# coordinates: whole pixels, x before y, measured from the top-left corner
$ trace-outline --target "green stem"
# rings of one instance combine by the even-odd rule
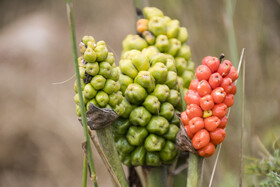
[[[145,186],[150,187],[167,187],[167,167],[165,166],[159,166],[161,167],[144,168],[143,169],[143,170],[147,185]]]
[[[187,187],[199,187],[200,185],[201,171],[202,169],[203,157],[201,157],[195,154],[191,153],[189,153],[189,159],[187,183]]]
[[[124,171],[120,160],[119,159],[118,155],[114,142],[111,130],[111,127],[107,127],[107,128],[96,130],[96,133],[100,143],[103,149],[103,151],[112,169],[116,175],[121,187],[128,187],[128,183],[126,179]]]
[[[82,183],[82,187],[86,187],[87,185],[87,170],[88,166],[86,156],[86,154],[84,154],[83,165],[83,172]]]
[[[70,33],[71,33],[72,50],[74,61],[75,71],[77,82],[78,93],[79,97],[81,112],[82,122],[84,131],[84,135],[86,139],[86,143],[87,157],[91,173],[91,179],[93,180],[94,184],[95,187],[98,187],[98,183],[97,183],[94,165],[90,141],[87,124],[86,115],[85,105],[83,99],[81,84],[80,74],[79,72],[78,59],[76,43],[75,31],[73,15],[73,11],[72,0],[67,0],[66,7],[67,5],[67,13],[69,24]]]
[[[182,170],[178,173],[177,173],[175,169],[176,174],[175,172],[174,174],[173,185],[171,186],[182,187],[186,187],[187,181],[187,177],[186,179],[187,173],[187,169],[188,171],[186,164],[187,166],[187,156],[180,156],[177,161],[177,162],[176,166],[177,170],[181,167],[186,168]]]

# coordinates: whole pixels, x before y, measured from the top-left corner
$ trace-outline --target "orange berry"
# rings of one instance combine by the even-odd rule
[[[209,157],[215,153],[215,147],[213,143],[211,142],[209,142],[206,146],[198,150],[198,154],[203,157]]]
[[[148,22],[150,22],[146,19],[139,19],[137,22],[137,30],[139,33],[143,33],[144,31],[148,30]]]
[[[225,130],[221,128],[217,128],[217,129],[211,132],[210,131],[210,136],[211,142],[212,142],[216,145],[217,145],[223,142],[225,138],[226,134]]]
[[[199,131],[193,136],[192,141],[193,147],[196,149],[200,149],[207,145],[210,141],[210,136],[208,131],[204,129],[202,129]]]

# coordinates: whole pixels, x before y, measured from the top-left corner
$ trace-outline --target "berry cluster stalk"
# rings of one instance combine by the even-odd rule
[[[167,187],[167,167],[165,166],[158,166],[160,167],[144,168],[143,169],[143,170],[145,178],[146,186],[149,187]]]
[[[100,143],[106,156],[105,158],[108,160],[110,167],[111,171],[113,171],[116,176],[118,180],[118,182],[117,186],[124,187],[128,187],[128,185],[123,168],[116,149],[114,142],[113,136],[111,131],[111,127],[107,127],[107,128],[96,130],[97,135]],[[101,153],[100,156],[102,156]],[[107,167],[109,170],[108,166]]]
[[[74,25],[73,12],[72,0],[67,0],[66,6],[67,8],[67,13],[69,25],[70,33],[71,33],[72,51],[74,60],[75,72],[77,81],[77,85],[80,103],[82,121],[84,132],[84,133],[86,140],[86,154],[87,161],[89,165],[91,176],[90,176],[93,181],[95,187],[98,187],[98,183],[97,183],[95,171],[94,164],[91,147],[88,129],[87,124],[85,107],[83,99],[81,84],[80,77],[78,62],[77,50],[76,45],[75,29]],[[85,172],[85,167],[83,170],[83,175],[87,175],[87,172]],[[85,178],[86,180],[86,176],[83,176],[83,182]],[[82,182],[86,187],[86,183]],[[84,167],[87,165],[83,163]]]

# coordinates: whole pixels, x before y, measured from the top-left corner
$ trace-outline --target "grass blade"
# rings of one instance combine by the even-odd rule
[[[67,14],[71,36],[72,47],[72,51],[74,62],[75,71],[77,82],[78,93],[80,102],[81,114],[83,127],[84,131],[84,135],[86,140],[86,153],[87,153],[86,157],[88,161],[91,174],[91,179],[93,180],[94,184],[95,187],[98,187],[98,185],[95,172],[94,164],[91,147],[88,129],[86,117],[86,113],[85,106],[83,99],[81,84],[80,74],[79,72],[78,59],[76,43],[75,29],[73,15],[73,9],[72,0],[67,0],[66,6],[67,8]]]

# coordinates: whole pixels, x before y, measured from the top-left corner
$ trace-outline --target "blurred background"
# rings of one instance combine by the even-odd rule
[[[81,148],[81,143],[84,139],[83,132],[75,114],[75,106],[73,99],[74,70],[66,10],[65,1],[47,0],[0,0],[0,112],[0,186],[6,187],[47,186],[61,187],[68,186],[81,186],[83,152]],[[280,0],[250,0],[236,1],[235,11],[231,12],[235,7],[230,5],[230,0],[219,1],[169,0],[151,0],[149,5],[158,7],[167,15],[180,21],[182,25],[188,28],[189,34],[189,44],[192,50],[192,58],[198,66],[203,57],[209,55],[218,56],[222,53],[237,66],[242,48],[246,48],[245,60],[246,64],[246,121],[244,131],[244,155],[259,158],[263,157],[262,151],[264,146],[271,151],[273,142],[280,136],[280,89],[279,85],[280,77]],[[93,35],[96,40],[105,40],[110,49],[119,60],[121,51],[121,42],[127,34],[135,33],[135,20],[136,16],[132,0],[104,0],[100,1],[88,0],[74,0],[74,14],[76,30],[76,37],[78,41],[85,35]],[[227,137],[223,145],[213,184],[213,186],[222,186],[233,187],[238,185],[240,170],[239,166],[241,121],[241,102],[240,96],[231,112],[230,121],[227,127]],[[107,171],[95,151],[94,156],[98,179],[100,186],[112,186]],[[203,172],[203,186],[208,186],[215,157],[205,160]],[[244,173],[244,183],[247,187],[254,182],[252,178]],[[235,33],[231,31],[234,25]]]

